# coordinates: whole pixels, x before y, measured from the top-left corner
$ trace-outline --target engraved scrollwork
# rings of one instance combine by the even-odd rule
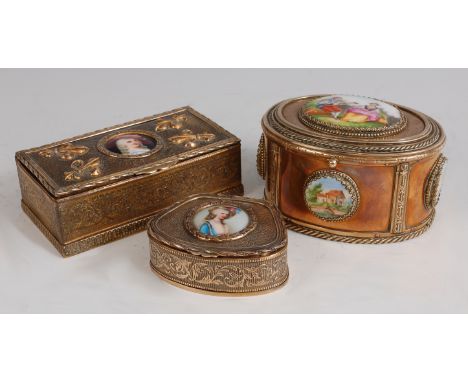
[[[86,209],[80,214],[81,207],[79,201],[74,213],[64,218],[67,222],[66,229],[79,235],[89,231],[80,230],[86,225],[93,223],[95,227],[113,225],[120,220],[130,220],[157,210],[173,203],[184,196],[209,190],[225,189],[238,184],[240,180],[239,158],[235,152],[229,152],[224,155],[213,155],[211,160],[200,165],[199,161],[196,160],[177,171],[159,174],[157,178],[157,182],[151,181],[136,184],[130,183],[116,189],[109,188],[88,196]]]
[[[424,189],[424,204],[427,210],[435,207],[439,201],[441,188],[441,179],[443,172],[447,159],[444,155],[441,154],[436,161],[433,166],[426,181]]]
[[[85,176],[91,176],[93,177],[101,175],[101,168],[100,159],[96,157],[97,158],[92,158],[85,162],[81,159],[73,161],[71,164],[71,171],[64,172],[64,179],[67,181],[72,181],[79,180]]]
[[[187,254],[168,247],[164,247],[151,240],[151,264],[156,271],[168,279],[190,287],[218,292],[239,292],[243,293],[271,289],[285,282],[288,277],[287,259],[285,250],[265,258],[260,258],[243,261],[235,261],[227,259],[204,258]]]
[[[73,230],[79,230],[84,228],[91,227],[99,223],[104,217],[101,209],[95,207],[92,202],[84,201],[75,204],[70,207],[67,211],[67,217],[73,225]],[[64,231],[68,233],[68,229]]]
[[[63,144],[58,146],[54,148],[50,148],[39,151],[38,154],[43,157],[48,158],[55,156],[62,160],[72,160],[79,156],[86,154],[89,150],[89,148],[85,146],[77,146],[70,143],[66,143],[68,144]]]

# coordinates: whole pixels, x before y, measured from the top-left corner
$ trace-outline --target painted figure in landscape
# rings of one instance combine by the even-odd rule
[[[310,210],[314,212],[318,216],[324,218],[329,218],[340,217],[346,215],[351,211],[353,202],[350,194],[343,184],[338,180],[332,177],[326,176],[313,180],[307,185],[305,193],[305,200]]]
[[[306,104],[304,110],[305,115],[317,120],[331,123],[337,125],[349,127],[380,127],[395,124],[400,120],[400,112],[394,107],[386,103],[364,97],[350,96],[329,96],[316,99]]]
[[[229,227],[226,223],[225,220],[229,219],[237,214],[240,210],[239,208],[231,207],[220,206],[216,206],[208,209],[208,215],[204,218],[205,222],[200,226],[199,231],[203,234],[209,236],[214,236],[227,235],[235,232],[230,232]]]

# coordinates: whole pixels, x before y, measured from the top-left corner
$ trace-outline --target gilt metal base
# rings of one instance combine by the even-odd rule
[[[330,232],[311,227],[287,217],[283,217],[287,228],[300,233],[327,240],[347,243],[360,244],[384,244],[400,242],[414,238],[419,236],[429,229],[434,219],[435,212],[432,212],[430,216],[420,225],[411,230],[402,233],[342,233]]]
[[[125,237],[145,230],[148,222],[153,216],[154,214],[132,221],[93,235],[68,243],[61,243],[48,229],[28,206],[21,200],[21,206],[24,212],[47,238],[59,252],[64,257],[69,257],[102,245]],[[229,195],[243,195],[244,190],[242,184],[222,191],[218,194]]]
[[[184,290],[200,294],[213,296],[224,297],[245,297],[263,295],[271,293],[277,290],[283,288],[287,284],[288,278],[287,278],[280,284],[269,289],[252,292],[222,292],[214,291],[191,287],[172,280],[166,277],[156,269],[156,268],[150,261],[150,266],[152,271],[162,280],[167,283]]]

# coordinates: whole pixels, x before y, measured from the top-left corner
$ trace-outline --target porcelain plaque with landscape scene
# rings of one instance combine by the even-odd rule
[[[359,201],[359,194],[355,182],[347,174],[332,170],[321,170],[312,174],[307,180],[305,185],[304,198],[308,209],[316,216],[324,220],[329,220],[333,221],[346,219],[356,211]]]

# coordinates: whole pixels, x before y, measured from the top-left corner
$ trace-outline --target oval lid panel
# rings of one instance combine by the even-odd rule
[[[339,95],[328,95],[310,99],[309,101],[305,102],[299,112],[299,118],[304,124],[313,129],[321,132],[330,133],[337,135],[363,137],[378,137],[399,133],[406,125],[406,118],[397,107],[385,102],[375,99],[361,96]]]

